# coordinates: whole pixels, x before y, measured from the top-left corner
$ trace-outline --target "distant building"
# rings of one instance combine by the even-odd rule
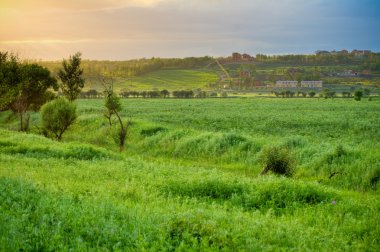
[[[243,60],[242,59],[242,55],[240,53],[234,52],[232,55],[232,60],[237,61]]]
[[[237,52],[233,52],[235,53],[232,53],[232,60],[235,61],[253,61],[254,59],[255,58],[250,55],[246,53],[242,54],[241,54]]]
[[[312,88],[322,88],[323,86],[323,82],[321,81],[301,81],[300,83],[297,81],[276,81],[276,87],[281,88],[295,88],[299,87]]]
[[[358,76],[358,72],[353,70],[346,70],[342,72],[337,74],[338,76],[345,77],[354,77]]]
[[[355,50],[357,49],[354,50],[351,52],[354,56],[359,57],[361,57],[369,54],[372,52],[369,50]]]
[[[322,81],[301,81],[301,87],[316,88],[321,88],[323,85]]]
[[[246,61],[250,61],[254,60],[254,56],[253,58],[251,55],[244,53],[242,56],[242,60]]]
[[[298,87],[298,81],[276,81],[276,87],[283,88],[294,88]]]

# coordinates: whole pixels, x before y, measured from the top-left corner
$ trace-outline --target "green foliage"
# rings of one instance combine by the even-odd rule
[[[310,91],[308,94],[310,98],[313,98],[316,94],[316,92],[314,91]]]
[[[261,161],[264,168],[261,174],[265,174],[270,171],[274,173],[287,176],[291,176],[294,172],[295,165],[295,161],[290,152],[287,148],[275,146],[268,146],[264,147],[261,153]]]
[[[0,52],[0,111],[9,109],[19,116],[20,124],[20,131],[27,131],[29,124],[29,116],[24,117],[26,112],[32,110],[38,110],[41,106],[43,104],[54,97],[52,93],[48,91],[51,88],[57,89],[57,83],[55,78],[51,77],[49,70],[37,64],[23,64],[18,61],[17,57]]]
[[[141,130],[140,134],[143,136],[152,136],[160,132],[168,130],[166,128],[158,126],[159,127],[154,127],[146,129]]]
[[[104,105],[106,109],[105,113],[104,111],[104,116],[108,119],[110,127],[112,124],[112,116],[121,111],[122,107],[121,106],[120,100],[113,92],[107,95],[106,94],[105,101]]]
[[[57,140],[61,140],[63,134],[74,122],[77,117],[76,112],[76,105],[72,104],[63,98],[59,98],[52,101],[42,106],[41,111],[42,128],[44,132],[48,135],[54,136]]]
[[[103,79],[103,85],[105,89],[104,92],[106,96],[105,97],[105,106],[107,110],[104,115],[108,118],[109,122],[109,126],[112,126],[111,119],[112,115],[115,115],[117,118],[119,123],[118,126],[113,134],[113,137],[115,141],[119,146],[120,153],[124,148],[127,136],[129,127],[131,122],[130,121],[124,122],[123,121],[120,115],[121,106],[120,99],[114,94],[113,89],[113,78],[109,79],[110,80]]]
[[[80,68],[81,62],[81,53],[77,52],[74,56],[70,56],[69,61],[63,60],[62,65],[63,69],[58,70],[58,76],[62,82],[60,87],[63,93],[67,98],[71,102],[75,100],[78,96],[80,94],[81,90],[84,86],[85,80],[82,76],[83,74],[83,69]]]
[[[356,90],[354,93],[354,98],[356,101],[360,101],[363,96],[363,94],[364,94],[362,90]]]

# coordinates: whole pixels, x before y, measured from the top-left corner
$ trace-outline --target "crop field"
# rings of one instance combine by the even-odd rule
[[[170,69],[160,70],[156,71],[140,76],[133,77],[126,79],[118,79],[115,84],[115,90],[119,92],[119,91],[124,89],[129,90],[145,90],[161,90],[166,89],[170,91],[183,89],[188,90],[193,90],[199,88],[205,90],[210,89],[209,84],[215,83],[218,79],[216,72],[211,70],[197,69],[188,70]],[[87,88],[97,89],[99,91],[103,89],[100,83],[96,81],[87,84]]]
[[[29,133],[16,132],[18,119],[9,112],[0,112],[0,251],[98,250],[105,251],[285,251],[380,251],[380,199],[379,195],[380,173],[380,100],[327,99],[311,98],[284,99],[266,98],[232,98],[228,99],[123,99],[122,117],[131,121],[125,149],[122,153],[114,141],[115,129],[103,115],[104,109],[103,100],[76,100],[78,115],[76,123],[64,134],[61,143],[39,135],[40,118],[38,113],[31,113]],[[274,146],[288,150],[295,164],[294,173],[289,177],[272,174],[259,175],[263,169],[262,158],[266,149]],[[205,73],[205,80],[212,78]]]

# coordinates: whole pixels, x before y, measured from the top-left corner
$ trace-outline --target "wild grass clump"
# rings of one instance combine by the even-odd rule
[[[284,211],[291,211],[298,207],[306,205],[315,205],[325,203],[329,203],[333,199],[338,197],[333,191],[325,189],[325,188],[317,184],[307,183],[281,178],[270,177],[262,180],[258,179],[254,186],[251,187],[251,190],[245,193],[239,198],[233,198],[234,203],[240,205],[246,209],[257,209],[263,211],[270,209],[274,210],[276,213],[280,213]]]
[[[142,136],[149,137],[161,132],[166,131],[167,131],[167,129],[163,127],[159,126],[155,127],[153,127],[145,129],[142,129],[140,133]]]
[[[325,157],[325,161],[329,164],[332,164],[335,160],[335,162],[340,160],[347,155],[348,155],[348,151],[342,146],[344,145],[339,144]]]
[[[375,191],[379,188],[378,187],[380,180],[380,167],[376,167],[376,168],[369,172],[367,176],[365,178],[367,182],[367,187],[368,187]]]
[[[1,249],[5,251],[36,251],[77,250],[81,251],[92,250],[121,250],[121,248],[132,248],[136,246],[136,241],[140,238],[131,230],[134,228],[127,224],[131,217],[124,212],[122,208],[118,208],[109,204],[105,203],[97,205],[73,200],[72,198],[64,195],[53,195],[46,192],[37,187],[20,180],[14,180],[7,178],[0,178],[0,220],[0,233]]]
[[[256,210],[265,211],[272,209],[275,213],[290,212],[299,207],[307,205],[311,206],[326,203],[337,197],[336,193],[317,184],[308,183],[270,176],[269,177],[256,179],[250,182],[224,181],[220,179],[209,179],[202,181],[173,181],[165,183],[161,188],[162,193],[168,196],[178,196],[184,199],[191,198],[195,198],[210,203],[210,201],[224,205],[228,205],[241,208],[249,211]]]
[[[111,157],[111,155],[104,150],[88,145],[73,145],[75,146],[70,146],[67,150],[65,154],[65,158],[70,158],[82,160],[99,160],[106,159]]]
[[[195,247],[201,250],[230,250],[239,245],[228,232],[226,232],[214,221],[201,214],[179,214],[170,219],[167,228],[167,235],[166,240],[169,242],[170,250],[175,251],[188,250]]]
[[[273,172],[273,173],[281,175],[290,176],[294,173],[295,165],[295,161],[290,152],[288,148],[284,147],[272,146],[268,146],[263,148],[260,157],[261,162],[264,168],[260,175],[263,175],[269,172]]]
[[[304,137],[296,135],[297,136],[292,136],[284,138],[282,146],[288,148],[288,149],[299,148],[304,147],[307,143],[307,142],[304,138]]]
[[[162,189],[165,194],[177,195],[184,197],[207,198],[217,200],[226,200],[231,198],[235,194],[242,194],[244,190],[244,186],[236,182],[229,182],[216,179],[212,180],[198,181],[183,182],[185,181],[172,182],[168,182]]]
[[[117,155],[113,155],[105,149],[81,143],[59,143],[37,135],[11,134],[13,135],[5,135],[4,140],[0,141],[0,153],[11,155],[21,155],[27,157],[41,159],[46,159],[50,158],[59,159],[94,160],[99,160],[115,158]]]
[[[236,133],[204,133],[202,134],[181,139],[178,143],[174,152],[175,155],[180,156],[202,157],[207,156],[221,155],[229,152],[235,149],[238,149],[242,151],[252,150],[255,145],[250,143],[252,142],[246,137]]]

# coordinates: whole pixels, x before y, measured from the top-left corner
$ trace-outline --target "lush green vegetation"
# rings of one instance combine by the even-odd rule
[[[275,250],[378,251],[380,244],[380,204],[378,189],[380,178],[380,103],[379,99],[356,101],[352,99],[240,99],[156,99],[123,99],[120,116],[131,120],[125,151],[121,153],[113,137],[116,130],[103,115],[105,109],[103,100],[76,100],[78,117],[76,122],[63,136],[62,142],[57,142],[36,134],[41,123],[39,113],[31,114],[29,134],[9,131],[18,127],[17,118],[10,112],[0,112],[0,232],[0,248],[5,251],[22,250],[136,250],[222,250],[271,251]],[[259,176],[263,169],[262,156],[270,145],[285,149],[295,163],[291,178],[271,174]]]

